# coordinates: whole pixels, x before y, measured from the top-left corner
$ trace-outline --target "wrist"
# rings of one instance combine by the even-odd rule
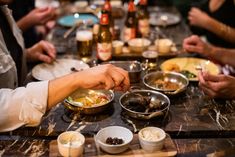
[[[82,84],[83,86],[83,80],[81,79],[82,77],[80,73],[81,72],[75,72],[71,74],[72,80],[74,80],[72,85],[72,89],[77,90],[75,89],[83,88]]]
[[[204,28],[207,30],[209,30],[214,27],[215,21],[214,19],[209,16],[207,16],[205,22],[202,24],[204,24]]]

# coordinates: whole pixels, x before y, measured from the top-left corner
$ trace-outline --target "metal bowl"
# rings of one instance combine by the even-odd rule
[[[107,108],[112,100],[114,99],[114,92],[111,90],[97,90],[83,89],[79,89],[76,91],[67,98],[65,99],[64,103],[65,107],[73,111],[85,114],[95,114],[101,112]],[[89,107],[82,107],[79,105],[75,103],[77,102],[71,101],[77,98],[87,96],[92,93],[94,93],[94,92],[106,95],[109,100],[107,101],[109,102],[100,105],[96,105]]]
[[[130,79],[130,83],[138,83],[140,80],[141,75],[142,67],[141,63],[137,61],[109,61],[111,62],[106,62],[113,65],[114,65],[118,67],[120,67],[129,72],[128,73]]]
[[[120,97],[119,102],[123,110],[130,116],[134,118],[141,119],[149,119],[160,116],[164,116],[167,115],[170,105],[170,101],[168,97],[165,95],[159,92],[151,90],[133,90],[133,91],[125,93]],[[159,107],[159,109],[156,109],[151,112],[145,112],[147,111],[142,112],[131,109],[128,107],[127,103],[129,103],[131,99],[135,99],[136,97],[136,95],[140,95],[144,97],[149,97],[152,103],[159,102],[160,102]],[[135,104],[136,106],[140,104]]]
[[[156,90],[164,93],[170,95],[174,95],[183,92],[187,87],[189,83],[188,79],[183,75],[179,73],[173,72],[166,72],[158,71],[156,72],[150,73],[144,76],[143,81],[144,84],[148,87],[154,90]],[[173,89],[168,89],[160,88],[158,84],[156,82],[157,80],[161,80],[166,81],[177,84],[179,86],[177,89],[171,90]]]

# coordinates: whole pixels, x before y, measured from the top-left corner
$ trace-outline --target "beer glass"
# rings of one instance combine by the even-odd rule
[[[143,61],[144,69],[149,70],[156,70],[157,68],[157,63],[158,53],[156,51],[152,51],[148,50],[149,51],[144,51],[142,54],[144,60]]]
[[[77,50],[79,58],[83,61],[87,63],[88,62],[91,60],[92,54],[93,37],[93,34],[91,30],[85,29],[78,29],[76,33]]]

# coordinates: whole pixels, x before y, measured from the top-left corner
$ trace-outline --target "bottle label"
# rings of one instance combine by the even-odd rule
[[[147,3],[147,0],[140,0],[139,3],[139,4],[144,5],[148,4]]]
[[[109,24],[109,19],[108,14],[102,14],[101,17],[100,23],[101,25],[105,25]]]
[[[140,19],[138,23],[138,28],[142,36],[143,37],[147,37],[150,31],[149,23],[149,19]]]
[[[123,37],[125,42],[136,37],[136,29],[135,28],[131,28],[125,27],[124,30],[124,36]]]
[[[98,43],[97,46],[97,56],[100,60],[105,61],[107,61],[111,59],[112,55],[112,43]]]

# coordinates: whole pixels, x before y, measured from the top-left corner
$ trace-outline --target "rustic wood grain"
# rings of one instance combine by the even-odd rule
[[[163,150],[150,153],[146,152],[142,149],[141,148],[139,143],[138,136],[139,135],[135,134],[133,140],[130,145],[130,148],[126,151],[123,153],[115,155],[108,154],[102,151],[101,152],[99,155],[97,153],[94,140],[93,138],[86,138],[85,145],[85,150],[83,156],[86,157],[93,157],[97,156],[104,157],[110,157],[114,156],[125,157],[144,157],[163,156],[167,157],[170,156],[174,156],[177,154],[177,150],[174,143],[168,134],[167,139],[166,137],[164,145]],[[51,157],[57,157],[61,156],[59,153],[56,140],[54,140],[50,142],[49,155]]]

